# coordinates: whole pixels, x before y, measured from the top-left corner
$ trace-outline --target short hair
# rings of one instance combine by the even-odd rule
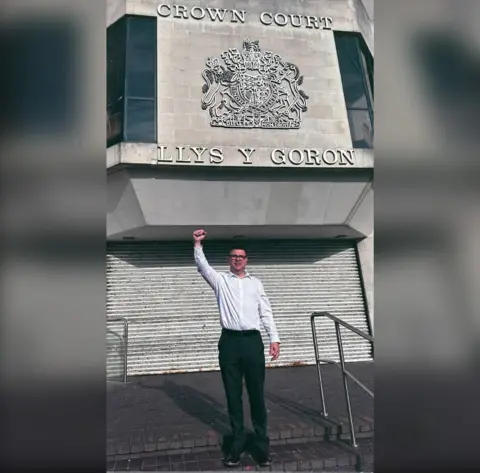
[[[243,250],[245,253],[246,257],[248,257],[248,252],[246,248],[244,246],[240,245],[231,245],[229,251],[229,256],[233,250]]]

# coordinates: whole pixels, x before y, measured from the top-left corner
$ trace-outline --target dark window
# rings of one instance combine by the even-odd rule
[[[154,142],[156,134],[155,131],[155,101],[148,99],[127,98],[126,114],[125,127],[128,132],[128,136],[127,141],[148,142]]]
[[[131,17],[128,22],[127,64],[127,95],[131,97],[155,99],[156,56],[156,19],[143,17]]]
[[[156,17],[126,16],[107,29],[107,55],[108,67],[107,71],[108,131],[107,147],[122,141],[149,142],[156,142]]]
[[[107,31],[107,146],[111,146],[119,142],[123,141],[124,131],[125,78],[126,40],[126,18],[123,18],[109,27]]]
[[[125,128],[125,141],[147,142],[156,142],[156,70],[157,18],[133,16],[128,18],[127,31],[126,76],[126,94],[127,98]]]
[[[373,124],[373,59],[361,36],[357,34],[335,32],[335,40],[347,111],[354,148],[373,148],[374,129]]]

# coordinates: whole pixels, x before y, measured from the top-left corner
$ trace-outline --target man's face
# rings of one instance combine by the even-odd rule
[[[233,273],[240,273],[244,271],[248,261],[245,251],[240,249],[231,250],[228,259],[229,259],[230,269]]]

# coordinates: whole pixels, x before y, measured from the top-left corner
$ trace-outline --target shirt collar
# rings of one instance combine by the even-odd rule
[[[251,276],[247,270],[245,273],[245,277],[242,279],[249,278],[251,279]],[[229,271],[229,276],[232,277],[238,278],[237,274],[236,276],[232,271]]]

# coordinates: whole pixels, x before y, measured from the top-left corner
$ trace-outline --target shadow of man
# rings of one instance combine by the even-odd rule
[[[266,400],[287,411],[299,418],[303,418],[306,420],[311,421],[328,428],[337,425],[332,421],[324,417],[319,411],[302,405],[294,401],[266,391],[265,396]]]
[[[155,389],[161,389],[178,407],[181,410],[223,436],[222,446],[222,450],[224,454],[228,452],[232,441],[229,416],[226,412],[226,406],[213,397],[190,386],[179,384],[167,379],[161,386],[155,387]]]

